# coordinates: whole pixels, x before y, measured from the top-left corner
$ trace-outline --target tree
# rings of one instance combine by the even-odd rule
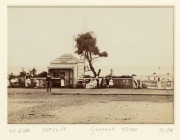
[[[22,71],[20,71],[19,76],[21,77],[25,77],[26,76],[26,72],[25,72],[24,68],[20,67],[22,68]]]
[[[34,67],[32,70],[33,76],[36,76],[36,71],[37,71]]]
[[[43,71],[36,76],[38,77],[46,77],[47,76],[47,72],[45,71]]]
[[[74,52],[80,55],[83,55],[85,59],[88,62],[89,66],[95,77],[97,76],[97,71],[96,73],[95,69],[93,65],[93,61],[94,63],[98,58],[103,57],[107,57],[108,55],[108,53],[106,51],[102,52],[101,53],[97,45],[96,44],[97,42],[96,37],[95,37],[93,32],[87,32],[83,34],[79,34],[75,39],[76,43],[76,48],[78,49]]]

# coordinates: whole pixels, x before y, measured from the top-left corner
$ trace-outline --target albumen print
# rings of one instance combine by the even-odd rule
[[[174,75],[173,71],[174,65],[173,55],[174,47],[174,7],[170,6],[96,6],[92,7],[82,6],[8,6],[8,73],[7,77],[8,83],[7,87],[8,109],[7,119],[9,124],[174,124]]]

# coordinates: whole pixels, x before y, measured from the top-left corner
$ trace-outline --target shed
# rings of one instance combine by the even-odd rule
[[[61,87],[61,78],[62,80],[63,78],[65,87],[74,87],[77,79],[83,77],[84,73],[84,60],[79,59],[71,54],[69,53],[65,54],[63,54],[63,55],[51,61],[49,66],[48,67],[48,71],[50,74],[52,78],[52,86],[57,87]]]

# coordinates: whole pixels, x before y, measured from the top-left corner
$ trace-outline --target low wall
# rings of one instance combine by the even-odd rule
[[[133,88],[133,79],[131,78],[112,78],[114,85],[113,87],[116,88]],[[83,87],[81,86],[83,81],[83,80],[88,81],[90,81],[90,79],[95,80],[93,79],[97,79],[95,78],[78,78],[78,81],[80,81],[78,85],[80,87]],[[99,80],[99,85],[101,82],[102,78],[98,78]]]
[[[114,88],[133,88],[133,79],[131,78],[113,78]],[[36,79],[37,80],[39,80],[39,87],[44,88],[46,87],[46,78],[44,77],[32,77],[34,78],[30,78],[32,84],[35,82],[32,82]],[[81,86],[82,82],[80,81],[86,80],[87,82],[91,80],[89,79],[97,79],[95,78],[78,78],[77,80],[81,82],[79,83]],[[19,83],[20,87],[25,87],[25,82],[20,78],[18,78]],[[59,87],[57,86],[58,82],[57,84],[57,79],[52,79],[52,87]],[[99,78],[99,85],[100,85],[102,78]],[[60,88],[60,85],[59,86]]]
[[[132,78],[113,78],[114,87],[119,88],[133,88],[133,82]]]

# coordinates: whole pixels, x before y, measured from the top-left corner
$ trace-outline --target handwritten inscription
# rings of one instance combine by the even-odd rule
[[[30,131],[30,129],[28,128],[11,128],[13,129],[9,129],[9,133],[29,133]]]
[[[122,132],[137,132],[138,129],[136,128],[127,127],[123,127],[122,130]]]
[[[53,133],[61,132],[65,132],[66,131],[66,127],[62,126],[61,128],[49,127],[51,128],[47,127],[49,128],[44,128],[43,127],[42,132],[46,133],[50,133],[55,132]]]
[[[91,127],[90,130],[89,130],[91,135],[98,132],[100,133],[101,132],[105,132],[109,133],[115,131],[115,128],[113,127]]]
[[[159,131],[161,133],[172,133],[173,132],[173,128],[160,128]]]

